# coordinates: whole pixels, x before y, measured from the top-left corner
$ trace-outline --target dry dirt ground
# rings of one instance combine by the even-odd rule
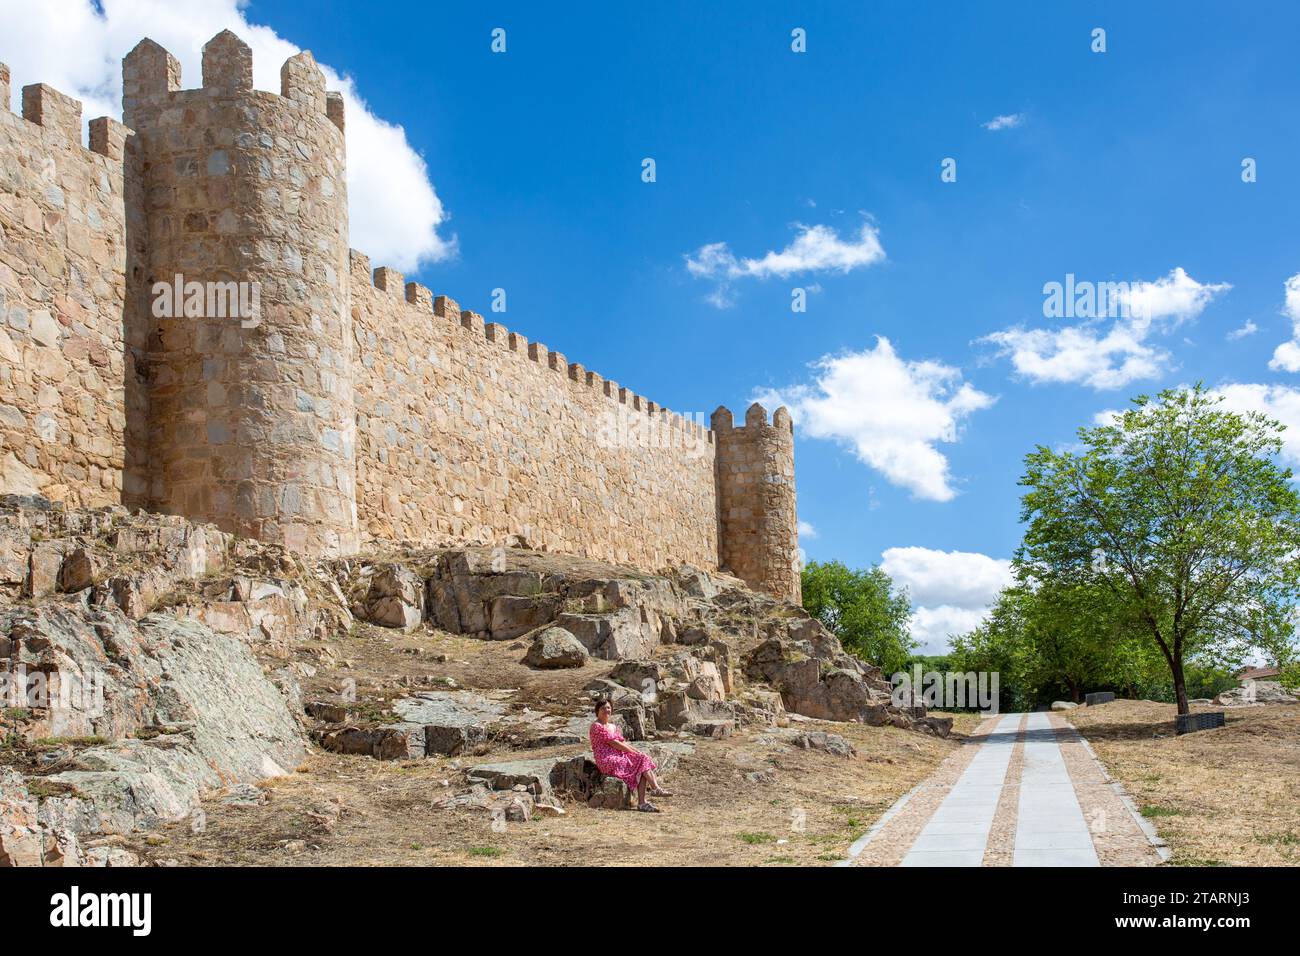
[[[1300,705],[1270,705],[1226,710],[1227,727],[1180,736],[1174,735],[1175,706],[1153,702],[1123,700],[1064,713],[1087,739],[1107,769],[1123,785],[1174,852],[1172,864],[1185,866],[1240,865],[1300,865]],[[1197,705],[1192,711],[1224,709]]]
[[[844,858],[848,847],[901,795],[930,774],[979,721],[975,716],[957,715],[953,737],[945,741],[912,731],[798,719],[792,726],[841,734],[858,750],[855,757],[839,757],[764,737],[767,727],[743,727],[727,740],[684,738],[697,747],[664,781],[676,796],[660,800],[661,814],[592,809],[569,801],[562,817],[539,810],[530,822],[496,824],[484,810],[434,808],[431,801],[464,784],[464,770],[479,763],[582,752],[581,745],[518,750],[507,726],[479,755],[397,762],[323,752],[316,747],[296,773],[260,784],[267,802],[251,806],[228,806],[217,794],[204,801],[202,827],[182,822],[130,840],[130,845],[153,861],[200,865],[828,865]],[[381,718],[391,697],[416,690],[455,687],[497,694],[510,705],[506,725],[528,710],[572,717],[587,705],[581,687],[609,671],[614,662],[594,661],[574,670],[536,671],[522,665],[523,643],[486,641],[425,629],[409,634],[359,625],[344,642],[295,644],[293,658],[316,663],[318,673],[303,681],[305,696],[336,691],[342,679],[354,679],[363,711]]]

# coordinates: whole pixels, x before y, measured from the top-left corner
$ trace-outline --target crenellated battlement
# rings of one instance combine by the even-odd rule
[[[411,320],[431,314],[436,318],[447,320],[461,329],[498,347],[501,352],[522,356],[541,367],[566,375],[573,382],[608,398],[614,403],[645,413],[648,418],[711,444],[714,439],[712,431],[612,382],[576,363],[569,362],[565,354],[548,348],[545,344],[529,340],[500,323],[487,321],[483,315],[460,307],[456,301],[445,295],[438,295],[419,283],[405,281],[403,274],[388,266],[372,267],[369,257],[353,248],[349,252],[353,282],[368,283],[377,290],[394,296],[401,290],[406,303],[412,307]]]
[[[268,105],[284,104],[322,116],[341,132],[344,127],[344,105],[341,93],[327,92],[325,76],[309,50],[287,58],[281,69],[281,89],[279,94],[253,89],[253,52],[245,42],[229,30],[223,30],[205,44],[202,51],[200,88],[183,88],[181,64],[172,54],[151,39],[144,38],[123,60],[123,112],[126,123],[148,104],[160,99],[173,101],[192,98],[196,94],[224,97],[248,95]]]
[[[0,63],[0,197],[0,354],[11,375],[0,379],[0,493],[39,494],[85,506],[121,502],[215,523],[224,529],[313,554],[347,554],[365,540],[441,545],[510,542],[656,570],[681,563],[726,569],[783,598],[798,595],[794,532],[793,435],[788,411],[751,406],[741,427],[721,408],[707,424],[680,414],[554,350],[348,247],[344,104],[309,51],[291,56],[281,67],[279,93],[253,88],[253,52],[237,35],[223,30],[202,47],[201,87],[184,88],[180,61],[153,40],[142,39],[123,60],[123,120],[96,117],[82,146],[82,103],[42,83],[23,87],[21,117],[9,111],[10,71]],[[260,291],[255,317],[157,310],[156,286],[171,288],[177,277],[206,286],[249,284]]]
[[[36,83],[21,88],[21,118],[33,127],[52,145],[58,144],[81,148],[119,162],[123,159],[126,139],[132,131],[118,121],[108,117],[93,118],[89,124],[89,144],[84,146],[81,127],[83,105],[80,100],[63,93],[44,83]],[[8,113],[11,100],[11,72],[6,64],[0,62],[0,114]]]

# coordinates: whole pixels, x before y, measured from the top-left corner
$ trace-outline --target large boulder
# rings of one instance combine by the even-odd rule
[[[616,664],[609,672],[609,679],[643,694],[649,691],[657,691],[670,675],[669,668],[662,662],[650,659],[625,659]]]
[[[400,565],[387,565],[376,570],[372,576],[366,598],[365,607],[367,619],[377,625],[409,631],[420,625],[424,615],[424,581],[411,570]]]
[[[724,736],[731,731],[718,732],[718,725],[713,722],[729,722],[733,730],[737,719],[737,706],[734,702],[717,700],[701,700],[691,696],[686,690],[676,689],[659,695],[656,716],[657,725],[667,729],[701,733],[705,736]]]
[[[1243,707],[1256,705],[1296,703],[1298,699],[1279,682],[1266,680],[1255,680],[1241,686],[1221,693],[1213,700],[1216,705],[1226,707]]]
[[[557,669],[579,667],[583,666],[589,658],[588,650],[572,633],[558,626],[551,626],[542,631],[534,638],[523,662],[537,669]]]
[[[427,602],[430,617],[439,628],[454,633],[466,633],[489,637],[493,636],[492,624],[493,604],[499,597],[516,597],[531,598],[554,591],[554,582],[541,572],[525,570],[497,570],[492,559],[472,550],[450,552],[439,556],[433,573],[426,585]],[[504,630],[509,627],[508,615],[512,610],[503,605],[499,611],[499,626]]]
[[[62,592],[75,593],[92,586],[100,575],[99,563],[91,551],[83,547],[79,547],[68,553],[62,561],[57,585]]]
[[[706,701],[718,701],[726,698],[727,691],[717,665],[710,661],[699,661],[693,658],[687,658],[693,663],[687,664],[688,695],[694,699]]]
[[[317,738],[323,749],[338,753],[370,756],[382,760],[409,760],[425,757],[427,750],[426,728],[419,724],[401,722],[392,724],[364,727],[352,726],[324,731]]]
[[[837,640],[815,619],[803,619],[790,623],[777,622],[767,630],[775,634],[754,648],[745,658],[745,670],[750,679],[765,681],[779,692],[786,710],[814,718],[835,721],[856,721],[875,726],[892,726],[945,736],[950,731],[951,718],[926,718],[923,711],[894,707],[888,682],[882,679],[879,671],[844,653]],[[797,641],[789,635],[802,635]]]
[[[661,642],[662,623],[657,613],[646,607],[627,607],[607,614],[562,613],[556,623],[574,635],[594,657],[610,660],[647,657]]]

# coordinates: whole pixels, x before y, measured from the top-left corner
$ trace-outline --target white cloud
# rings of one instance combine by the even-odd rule
[[[994,333],[981,340],[996,346],[1001,356],[1009,357],[1017,373],[1036,384],[1053,383],[1081,383],[1099,390],[1119,388],[1133,381],[1155,377],[1167,364],[1170,356],[1166,351],[1144,344],[1141,337],[1119,323],[1105,332],[1090,324],[1054,330],[1011,328]]]
[[[998,131],[1006,129],[1013,129],[1019,127],[1024,121],[1024,114],[1020,113],[997,116],[982,125],[986,130],[993,131]]]
[[[1169,367],[1170,353],[1146,340],[1154,333],[1163,334],[1198,316],[1215,296],[1232,288],[1228,283],[1202,284],[1178,267],[1159,280],[1136,282],[1124,287],[1117,298],[1118,318],[1087,318],[1075,325],[1052,329],[1009,328],[987,335],[981,341],[995,346],[999,355],[1010,359],[1016,372],[1033,383],[1080,383],[1099,390],[1120,388],[1132,382],[1155,377]]]
[[[907,587],[915,605],[950,605],[965,608],[985,608],[993,602],[1000,590],[1012,583],[1011,560],[994,558],[978,552],[946,551],[914,546],[885,549],[882,556],[882,567],[896,583]]]
[[[1254,334],[1259,331],[1258,325],[1251,320],[1247,320],[1242,326],[1227,333],[1225,338],[1229,341],[1236,341]]]
[[[810,437],[838,440],[851,448],[860,461],[881,472],[890,482],[908,489],[918,498],[947,502],[956,495],[950,479],[948,461],[935,445],[957,441],[962,421],[974,412],[989,407],[996,399],[964,382],[959,369],[934,361],[907,361],[898,357],[888,339],[879,336],[875,348],[822,358],[812,366],[817,372],[815,383],[757,393],[757,400],[787,405],[795,420]]]
[[[930,655],[943,655],[950,651],[949,641],[951,637],[967,634],[983,623],[988,613],[984,610],[947,606],[915,607],[909,625],[910,635],[920,643],[915,653]]]
[[[760,258],[738,258],[725,242],[706,244],[685,257],[687,271],[695,278],[716,280],[720,285],[705,299],[721,309],[734,303],[729,284],[742,279],[784,278],[801,273],[832,272],[844,273],[874,264],[886,258],[878,231],[871,223],[864,223],[855,238],[843,239],[829,226],[794,224],[798,234],[783,250],[768,252]]]
[[[254,86],[279,93],[281,64],[301,49],[269,28],[248,22],[243,0],[73,0],[44,0],[38,3],[0,3],[0,31],[5,59],[11,68],[15,96],[20,86],[41,81],[84,101],[83,120],[105,115],[120,118],[121,60],[140,39],[149,36],[181,61],[183,87],[201,85],[201,46],[223,29],[230,29],[251,46],[254,58]],[[454,254],[456,243],[437,234],[446,217],[421,155],[408,143],[403,129],[376,116],[368,109],[353,80],[322,64],[329,87],[344,94],[347,132],[350,244],[370,256],[373,262],[407,271]]]
[[[1293,324],[1292,339],[1278,346],[1269,364],[1270,369],[1291,372],[1300,372],[1300,274],[1292,276],[1286,280],[1284,312],[1291,320]]]
[[[1198,316],[1215,296],[1232,288],[1230,283],[1203,284],[1192,278],[1180,267],[1176,267],[1168,275],[1157,280],[1132,283],[1120,296],[1120,302],[1134,318],[1130,320],[1134,325],[1161,324],[1171,328]]]
[[[797,525],[797,533],[800,538],[814,539],[818,537],[818,533],[814,525],[809,522],[800,520]]]
[[[896,584],[907,587],[913,603],[913,613],[910,626],[912,636],[921,643],[920,653],[946,654],[949,636],[968,633],[983,622],[1001,590],[1013,582],[1010,560],[993,558],[983,553],[939,550],[913,546],[891,548],[883,551],[881,567]]]

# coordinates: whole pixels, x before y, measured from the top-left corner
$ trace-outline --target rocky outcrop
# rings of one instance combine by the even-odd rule
[[[288,669],[269,676],[251,649],[274,639],[284,643],[309,617],[306,593],[293,593],[261,579],[219,576],[230,565],[245,558],[282,572],[287,566],[278,550],[248,545],[210,527],[115,507],[72,512],[39,499],[0,498],[0,671],[4,671],[7,712],[19,742],[19,762],[6,771],[0,787],[0,858],[22,863],[40,862],[44,865],[129,865],[136,859],[113,835],[142,830],[192,814],[204,792],[284,774],[301,763],[306,743],[294,711],[297,681]],[[40,763],[28,765],[21,758],[39,740]]]
[[[525,662],[536,668],[580,665],[586,656],[621,662],[609,676],[616,685],[643,696],[615,708],[625,733],[646,734],[650,719],[660,728],[722,737],[731,732],[744,716],[733,707],[714,706],[735,698],[743,678],[771,686],[780,694],[783,710],[821,719],[895,725],[945,735],[951,722],[892,705],[890,686],[878,671],[846,653],[836,638],[801,608],[737,587],[731,579],[686,567],[673,575],[613,577],[551,566],[515,567],[500,554],[471,549],[413,558],[431,569],[424,583],[428,622],[444,630],[498,640],[534,634]],[[365,612],[376,621],[375,599],[392,600],[392,570],[372,570]],[[405,621],[417,612],[412,581],[401,586],[406,614],[391,617]],[[666,645],[683,647],[685,651],[670,654],[669,672],[644,670],[662,664]],[[748,715],[776,719],[770,705]],[[630,661],[645,672],[621,670]],[[654,685],[650,700],[645,699],[648,680]]]
[[[190,581],[223,568],[237,548],[232,536],[207,525],[194,525],[176,516],[135,513],[119,506],[73,511],[40,498],[0,495],[0,599],[40,599],[61,593],[85,593],[90,604],[113,604],[133,619],[143,616],[157,599],[180,582]]]
[[[1266,704],[1297,703],[1300,699],[1291,693],[1278,681],[1254,680],[1240,687],[1223,692],[1214,699],[1214,705],[1226,707],[1243,707]]]
[[[281,775],[293,769],[306,753],[301,732],[280,690],[267,678],[245,644],[192,621],[152,614],[136,624],[115,608],[49,606],[37,609],[15,608],[0,612],[0,629],[12,660],[23,666],[34,690],[36,674],[54,691],[44,700],[28,696],[27,736],[102,742],[68,753],[60,762],[66,768],[41,779],[68,795],[56,803],[46,800],[40,807],[53,821],[43,827],[46,840],[62,841],[64,855],[72,860],[71,847],[102,833],[125,833],[184,818],[195,810],[204,791]]]
[[[888,685],[800,608],[746,590],[733,579],[691,568],[655,575],[544,554],[483,549],[393,552],[376,561],[359,557],[306,564],[274,546],[256,544],[177,519],[111,508],[80,512],[0,498],[0,668],[41,676],[59,700],[55,706],[17,707],[23,741],[49,740],[0,778],[0,862],[124,865],[135,857],[116,837],[188,818],[208,793],[257,794],[251,783],[292,770],[306,754],[304,727],[324,750],[386,761],[496,754],[467,773],[465,788],[436,798],[439,806],[481,808],[509,820],[561,812],[559,797],[608,808],[623,804],[627,789],[598,775],[587,754],[515,760],[509,752],[584,747],[592,718],[588,697],[607,696],[624,736],[650,752],[665,773],[692,747],[682,738],[723,739],[752,726],[777,730],[793,715],[887,725],[946,735],[951,722],[891,705]],[[449,660],[424,645],[433,628],[484,640],[522,641],[484,654],[493,668],[518,668],[518,674],[476,691],[459,690],[453,678],[405,663]],[[811,731],[790,740],[797,747],[850,756],[853,749],[837,735]],[[349,643],[386,669],[385,648],[403,662],[403,673],[355,671]],[[518,704],[510,696],[529,683]]]
[[[880,671],[843,652],[837,640],[816,620],[804,619],[787,623],[776,621],[767,624],[768,639],[753,649],[745,659],[746,674],[752,679],[765,681],[780,692],[785,709],[814,718],[836,721],[855,721],[877,726],[888,725],[946,737],[951,731],[951,719],[925,715],[924,708],[900,708],[893,705],[889,683],[883,679]]]

